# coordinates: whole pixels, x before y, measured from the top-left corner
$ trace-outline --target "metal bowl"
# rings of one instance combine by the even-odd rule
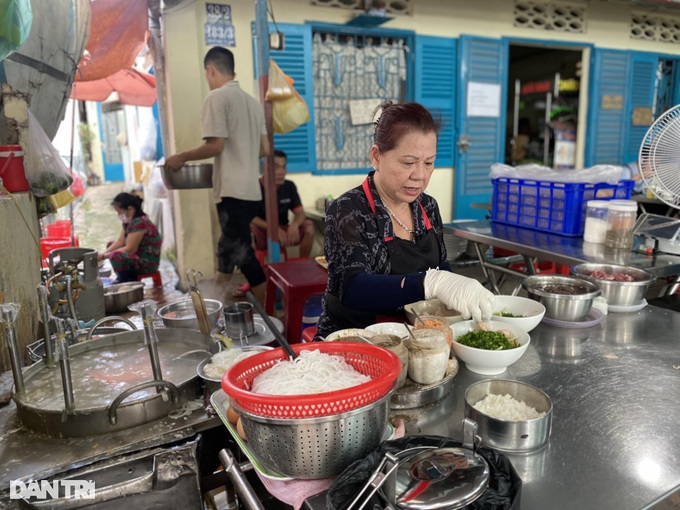
[[[390,392],[382,398],[363,407],[344,413],[329,416],[297,419],[271,418],[256,415],[244,410],[232,400],[231,404],[240,415],[242,424],[249,446],[261,464],[270,470],[295,478],[306,479],[319,479],[338,475],[356,460],[364,457],[380,444],[388,421]]]
[[[205,359],[198,364],[197,369],[197,374],[204,382],[208,390],[212,393],[221,389],[221,384],[222,378],[215,378],[210,376],[205,373],[204,368],[212,359],[212,357]],[[253,354],[274,349],[273,347],[265,346],[238,346],[233,348],[234,349],[242,351],[253,352]],[[223,353],[227,351],[220,351]]]
[[[158,314],[161,318],[165,326],[169,328],[180,328],[200,330],[193,303],[191,299],[185,299],[163,306],[158,310]],[[223,305],[220,301],[210,299],[204,299],[205,304],[208,315],[208,320],[212,330],[216,325]]]
[[[600,295],[601,291],[597,285],[587,280],[572,277],[548,275],[535,275],[524,278],[522,285],[528,293],[528,297],[537,301],[546,307],[545,317],[563,321],[582,321],[590,311],[594,299]],[[565,290],[570,289],[573,293],[569,294],[555,291],[555,287],[560,287]]]
[[[469,386],[465,393],[466,416],[478,423],[478,433],[485,445],[498,450],[509,452],[525,452],[537,449],[545,445],[550,437],[552,418],[552,402],[549,396],[538,388],[522,382],[517,381],[496,379],[479,381]],[[491,417],[477,410],[473,406],[489,394],[498,395],[509,395],[515,399],[535,408],[538,412],[545,413],[544,417],[519,421],[503,420]]]
[[[144,299],[144,284],[140,282],[130,282],[111,285],[104,289],[104,298],[105,310],[107,314],[124,312],[128,312],[128,306]]]
[[[212,179],[213,165],[208,163],[188,163],[178,170],[174,170],[166,169],[163,165],[161,168],[162,179],[166,187],[171,190],[201,189],[208,188],[212,188]]]
[[[644,270],[632,267],[608,264],[585,263],[577,265],[572,268],[572,273],[577,277],[594,283],[601,289],[601,294],[607,301],[608,305],[617,306],[633,306],[639,304],[645,296],[650,285],[655,281],[656,277]],[[601,270],[608,275],[625,274],[633,277],[635,281],[629,282],[606,280],[593,277],[590,274],[597,270]]]

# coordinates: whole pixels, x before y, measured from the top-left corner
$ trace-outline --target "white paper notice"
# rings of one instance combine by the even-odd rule
[[[467,89],[467,116],[488,117],[500,117],[501,89],[500,84],[495,84],[475,82],[468,82]]]
[[[369,124],[373,122],[373,112],[383,101],[379,98],[374,98],[372,99],[350,100],[349,104],[351,124],[356,125]]]

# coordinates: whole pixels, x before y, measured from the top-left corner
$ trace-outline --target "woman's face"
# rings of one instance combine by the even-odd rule
[[[134,215],[134,209],[131,207],[124,209],[113,203],[113,208],[121,221],[125,223],[125,222],[131,220]]]
[[[396,204],[403,202],[411,203],[426,189],[433,171],[436,154],[437,137],[435,132],[424,133],[417,131],[412,131],[406,133],[392,150],[381,153],[376,144],[372,146],[370,155],[372,164],[376,170],[375,177],[376,186],[381,196]]]

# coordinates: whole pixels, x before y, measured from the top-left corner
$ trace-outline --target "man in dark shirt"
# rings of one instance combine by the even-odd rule
[[[291,181],[285,179],[287,172],[287,155],[282,150],[276,150],[274,156],[279,224],[278,235],[278,241],[282,247],[286,247],[299,245],[300,257],[309,257],[311,252],[314,238],[314,225],[312,221],[307,219],[295,184]],[[251,229],[257,250],[267,249],[266,227],[267,227],[264,201],[262,201],[260,209],[257,215],[251,222]],[[289,223],[289,211],[294,212],[294,219]],[[260,183],[264,197],[264,185],[261,177]]]
[[[314,238],[314,225],[312,221],[307,219],[295,184],[291,181],[285,179],[287,172],[287,155],[282,150],[276,150],[274,156],[279,224],[278,235],[278,240],[282,248],[299,245],[300,257],[309,257],[311,252]],[[266,218],[265,205],[263,199],[257,216],[249,223],[256,250],[267,250]],[[250,288],[248,281],[233,291],[234,297],[243,297]],[[289,210],[295,214],[294,219],[289,223]],[[264,198],[264,188],[263,179],[260,177],[260,184]]]

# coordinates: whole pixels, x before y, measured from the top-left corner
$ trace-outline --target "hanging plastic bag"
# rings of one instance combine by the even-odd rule
[[[0,14],[0,62],[24,44],[29,35],[32,23],[32,11],[30,0],[5,0],[0,3],[2,6]]]
[[[293,97],[294,93],[294,89],[292,87],[294,80],[285,74],[279,67],[274,60],[270,60],[269,73],[268,88],[265,99],[269,101],[278,101],[287,99]]]
[[[53,195],[68,188],[72,184],[73,179],[67,167],[40,124],[29,110],[28,138],[24,148],[25,160],[25,174],[34,195],[41,197]]]
[[[275,133],[284,134],[293,130],[310,120],[308,108],[305,102],[294,89],[294,94],[291,98],[284,100],[272,102],[272,112],[273,128]]]

